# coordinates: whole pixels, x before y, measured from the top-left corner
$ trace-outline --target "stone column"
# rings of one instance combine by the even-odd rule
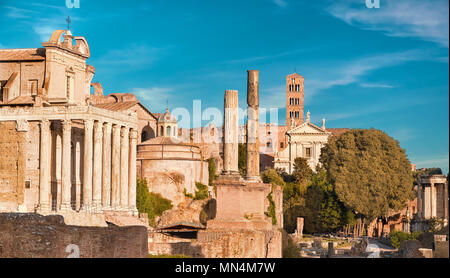
[[[259,119],[259,72],[256,70],[248,70],[247,95],[247,102],[248,106],[247,113],[248,118],[247,121],[247,142],[246,179],[254,181],[261,181],[259,173],[259,141],[258,137]]]
[[[444,217],[445,219],[449,219],[448,210],[449,201],[448,196],[448,185],[445,181],[443,184],[443,191],[444,211]]]
[[[50,197],[50,145],[51,141],[50,126],[50,121],[46,119],[42,119],[40,123],[40,145],[39,176],[39,201],[38,212],[43,213],[50,212],[51,208]]]
[[[423,218],[423,207],[422,194],[422,186],[420,182],[419,183],[417,187],[417,214],[419,218]]]
[[[75,208],[78,212],[81,206],[81,143],[79,139],[78,139],[75,144],[75,151],[74,155],[75,159],[74,167],[75,181],[76,190],[75,203]]]
[[[238,165],[238,125],[239,121],[238,102],[238,91],[234,90],[226,90],[224,100],[224,149],[223,174],[239,174]]]
[[[83,199],[82,210],[86,212],[90,212],[92,207],[92,175],[93,147],[93,120],[85,120],[84,125],[84,154],[83,187]]]
[[[61,211],[67,211],[72,209],[71,206],[71,120],[64,120],[62,123],[62,129],[63,133],[62,140],[62,159],[61,164],[62,194],[61,207]]]
[[[136,129],[132,129],[130,133],[130,141],[129,164],[129,181],[128,186],[129,184],[128,193],[128,203],[131,215],[137,215],[136,200],[136,161],[137,141],[137,137],[138,133]]]
[[[128,176],[129,152],[129,127],[122,127],[121,135],[121,139],[120,150],[121,150],[120,157],[121,155],[120,162],[120,206],[121,210],[128,210],[128,185],[129,179],[128,181]]]
[[[436,217],[436,189],[435,184],[436,183],[432,182],[430,184],[430,196],[431,212],[430,211],[431,217]]]
[[[110,210],[111,206],[111,135],[112,123],[106,123],[103,127],[103,166],[102,175],[103,173],[102,182],[102,204],[103,210]]]
[[[103,123],[97,120],[94,124],[94,143],[93,166],[93,182],[92,186],[93,200],[93,208],[95,212],[99,212],[101,210],[102,192],[102,171],[103,167],[102,164],[102,160],[103,156],[102,155],[103,149],[102,145],[103,139]]]
[[[301,239],[303,235],[304,219],[303,217],[297,217],[297,225],[296,234],[300,236]]]
[[[111,163],[112,167],[111,176],[111,206],[113,210],[118,210],[120,205],[120,137],[121,125],[114,125],[112,133],[113,133],[112,138],[112,159]]]

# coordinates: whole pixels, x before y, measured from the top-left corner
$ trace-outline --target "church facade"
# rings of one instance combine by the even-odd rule
[[[325,119],[322,119],[322,123],[320,127],[312,123],[309,110],[306,114],[306,121],[304,121],[304,78],[300,75],[296,73],[286,76],[286,116],[285,137],[286,143],[280,142],[284,147],[275,152],[273,163],[275,169],[281,169],[287,173],[291,174],[294,170],[294,162],[297,157],[302,157],[307,159],[307,163],[314,172],[316,168],[320,163],[319,160],[322,148],[326,145],[330,136],[338,135],[348,130],[347,128],[330,128],[328,130],[325,126]]]

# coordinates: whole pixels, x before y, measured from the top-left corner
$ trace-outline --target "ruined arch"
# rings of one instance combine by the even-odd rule
[[[154,130],[148,125],[144,127],[141,132],[141,142],[143,142],[145,141],[156,137]]]

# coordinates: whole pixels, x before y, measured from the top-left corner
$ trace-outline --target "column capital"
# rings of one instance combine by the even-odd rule
[[[39,125],[40,123],[41,128],[45,129],[47,129],[45,130],[50,129],[50,121],[48,119],[44,118],[45,119],[41,119]]]
[[[70,131],[71,129],[72,123],[70,119],[66,119],[61,121],[62,125],[63,131]]]
[[[104,122],[103,125],[104,128],[108,130],[111,130],[112,128],[112,123],[110,122]]]
[[[129,128],[125,126],[122,126],[122,127],[121,137],[128,137],[129,133]]]
[[[137,139],[138,135],[138,131],[135,129],[131,129],[129,135],[130,139]]]
[[[94,122],[93,120],[89,119],[88,120],[84,120],[85,129],[90,130],[92,130]]]

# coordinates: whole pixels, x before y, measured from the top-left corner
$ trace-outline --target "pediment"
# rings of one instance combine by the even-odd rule
[[[327,134],[331,133],[309,122],[306,122],[288,131],[288,133],[292,135],[293,134]]]

